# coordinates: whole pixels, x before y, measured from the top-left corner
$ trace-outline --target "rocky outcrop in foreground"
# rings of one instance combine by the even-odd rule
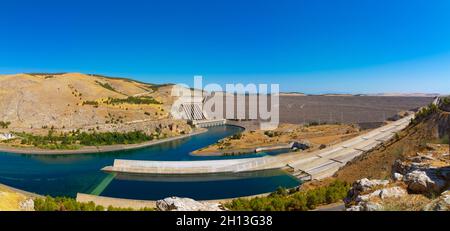
[[[446,190],[448,191],[443,192],[440,197],[434,200],[426,206],[425,206],[424,210],[429,211],[450,211],[450,190]]]
[[[423,156],[419,155],[404,162],[397,160],[394,164],[393,169],[394,179],[399,181],[403,181],[408,187],[408,191],[411,193],[415,193],[424,194],[428,193],[437,194],[441,193],[447,186],[450,179],[450,166],[446,166],[442,164],[436,164],[442,161],[432,156]]]
[[[24,200],[20,202],[19,201],[19,205],[20,211],[35,211],[34,204],[34,200],[30,198],[25,200]]]
[[[163,211],[223,211],[224,209],[217,203],[201,202],[188,198],[171,197],[156,201],[156,206],[158,210]]]
[[[399,186],[389,186],[390,181],[386,180],[370,180],[365,178],[355,182],[349,192],[347,198],[343,199],[348,208],[347,211],[378,211],[383,209],[382,200],[389,198],[396,198],[404,196],[407,194],[407,191],[403,188]]]
[[[424,206],[419,210],[432,211],[450,211],[450,193],[449,189],[450,183],[450,161],[447,153],[432,151],[441,147],[438,145],[429,145],[427,149],[431,150],[427,154],[419,153],[403,161],[397,159],[393,166],[392,181],[386,180],[370,180],[366,178],[356,181],[353,185],[344,201],[348,211],[376,211],[385,210],[394,199],[398,201],[410,201],[414,195],[422,194],[430,202]],[[429,199],[438,196],[433,200]]]

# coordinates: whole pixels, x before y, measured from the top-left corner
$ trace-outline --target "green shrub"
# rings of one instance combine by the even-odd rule
[[[404,149],[403,147],[399,147],[399,148],[394,149],[392,153],[391,154],[397,158],[401,158],[402,157],[404,153]]]
[[[93,202],[77,202],[74,198],[64,197],[56,197],[46,196],[48,197],[34,199],[34,205],[36,211],[135,211],[134,209],[130,208],[118,208],[110,206],[106,208],[100,205],[97,205]],[[136,211],[154,211],[154,208],[143,208]]]
[[[26,145],[33,145],[33,146],[45,149],[78,149],[80,145],[85,146],[99,146],[103,145],[126,144],[134,144],[152,140],[154,138],[141,131],[135,131],[123,133],[115,132],[109,132],[99,133],[95,132],[91,133],[77,131],[73,131],[68,133],[63,133],[58,135],[54,134],[54,130],[50,130],[47,136],[36,135],[24,132],[15,134],[21,138],[21,144]]]
[[[163,104],[152,97],[148,96],[142,96],[138,97],[130,96],[124,99],[114,98],[108,98],[106,102],[108,104],[122,104],[126,103],[131,104]]]
[[[450,97],[446,97],[442,99],[443,106],[444,105],[450,105]]]
[[[273,137],[280,136],[281,134],[281,132],[273,131],[265,131],[264,134],[269,137],[271,138]]]
[[[4,128],[8,128],[11,123],[11,122],[0,121],[0,127],[6,129]]]
[[[97,101],[85,101],[81,104],[83,105],[87,105],[98,106],[99,105]]]
[[[328,185],[305,191],[299,191],[291,192],[281,188],[268,196],[264,197],[257,197],[249,199],[243,199],[241,198],[233,200],[225,205],[228,209],[240,211],[306,211],[315,208],[320,205],[334,203],[344,199],[351,185],[341,181],[335,181]]]
[[[449,135],[448,134],[442,137],[438,140],[438,143],[443,144],[450,144],[449,141]]]
[[[430,104],[426,107],[424,107],[419,110],[416,114],[414,119],[412,119],[411,123],[414,125],[427,118],[431,115],[439,111],[439,109],[437,105],[433,104]]]
[[[240,131],[239,133],[235,134],[234,135],[230,137],[230,139],[237,140],[241,139],[243,135]]]
[[[43,199],[39,198],[34,200],[35,210],[38,211],[105,211],[104,206],[96,205],[92,202],[85,203],[77,202],[75,199],[66,197],[57,197],[53,198],[53,197],[48,196]]]
[[[96,83],[104,88],[112,91],[117,92],[116,89],[115,89],[108,83],[102,83],[98,81],[96,81]]]

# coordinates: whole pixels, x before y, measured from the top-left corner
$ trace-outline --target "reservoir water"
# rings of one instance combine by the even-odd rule
[[[220,126],[211,128],[205,133],[182,139],[139,149],[106,153],[70,155],[28,155],[5,153],[0,153],[0,182],[19,189],[44,195],[59,196],[69,196],[74,197],[78,192],[105,196],[133,199],[142,199],[153,200],[171,196],[188,197],[201,200],[226,198],[253,195],[273,191],[280,187],[294,187],[300,184],[297,179],[278,170],[272,170],[241,174],[175,177],[154,177],[134,175],[118,175],[103,173],[100,169],[113,163],[114,159],[149,160],[177,161],[184,160],[204,160],[234,158],[246,158],[267,155],[273,155],[278,153],[263,153],[241,156],[203,157],[193,156],[189,153],[204,146],[212,144],[221,139],[241,131],[241,128],[230,126]]]

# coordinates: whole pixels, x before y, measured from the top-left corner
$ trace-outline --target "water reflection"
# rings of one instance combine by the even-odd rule
[[[206,160],[255,157],[273,153],[262,153],[250,155],[221,157],[201,157],[189,155],[192,151],[214,143],[218,140],[241,131],[241,129],[233,126],[212,127],[206,133],[141,149],[102,153],[67,155],[31,155],[0,153],[0,183],[28,191],[44,195],[61,196],[75,196],[77,192],[86,193],[94,193],[109,196],[136,199],[156,199],[166,196],[178,195],[204,199],[210,199],[261,193],[275,190],[278,186],[291,187],[298,185],[298,181],[287,175],[280,172],[272,171],[225,175],[213,175],[202,177],[195,176],[183,177],[154,177],[128,176],[122,175],[115,177],[101,171],[103,167],[112,165],[115,159],[152,160],[174,161],[187,160]]]
[[[122,180],[142,181],[159,182],[203,182],[212,181],[231,180],[235,179],[258,178],[262,178],[276,176],[284,175],[285,174],[282,170],[268,170],[248,172],[228,173],[218,173],[196,174],[178,174],[180,175],[172,174],[168,175],[154,174],[141,174],[119,173],[116,174],[115,179]]]

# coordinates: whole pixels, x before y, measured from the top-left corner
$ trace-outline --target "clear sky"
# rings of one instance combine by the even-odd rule
[[[35,72],[80,72],[129,77],[153,83],[167,82],[192,84],[194,75],[203,75],[207,82],[230,83],[279,83],[282,91],[295,91],[311,93],[435,92],[450,93],[450,0],[280,0],[273,1],[257,0],[150,0],[102,1],[68,0],[64,1],[6,0],[0,2],[0,73]]]

